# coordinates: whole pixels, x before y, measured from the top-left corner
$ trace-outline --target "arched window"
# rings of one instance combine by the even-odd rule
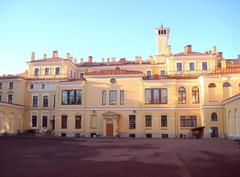
[[[199,88],[196,86],[195,85],[192,89],[192,103],[199,103]]]
[[[229,82],[225,82],[223,85],[223,87],[231,87],[231,84]]]
[[[186,103],[186,89],[183,87],[179,87],[178,92],[178,102],[180,103],[184,103],[182,104]]]
[[[208,92],[209,100],[210,102],[214,102],[217,101],[216,86],[216,84],[212,83],[211,82],[208,86],[209,90]]]
[[[239,93],[240,91],[240,82],[239,84]]]
[[[217,113],[213,112],[211,115],[211,121],[217,121],[218,120],[217,115]]]

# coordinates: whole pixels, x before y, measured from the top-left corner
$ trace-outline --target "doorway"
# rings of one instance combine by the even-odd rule
[[[113,124],[111,123],[107,123],[106,126],[106,136],[108,137],[112,137],[113,135]]]

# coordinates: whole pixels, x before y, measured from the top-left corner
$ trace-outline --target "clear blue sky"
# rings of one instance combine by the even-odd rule
[[[36,55],[39,59],[45,52],[49,57],[53,50],[58,50],[60,55],[65,57],[66,52],[70,52],[74,58],[78,58],[82,57],[87,60],[87,56],[92,55],[94,59],[99,61],[103,58],[111,57],[133,59],[136,55],[144,57],[156,54],[156,41],[154,31],[155,28],[160,26],[162,20],[164,25],[171,28],[170,37],[170,43],[174,53],[182,51],[184,45],[192,44],[195,51],[209,51],[214,44],[219,50],[223,51],[225,58],[236,58],[237,54],[240,54],[240,1],[236,0],[166,0],[162,1],[158,0],[89,0],[82,1],[76,0],[0,0],[0,73],[12,74],[24,71],[28,67],[25,62],[29,60],[32,51],[36,51]]]

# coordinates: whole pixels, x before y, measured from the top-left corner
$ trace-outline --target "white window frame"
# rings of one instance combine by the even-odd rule
[[[40,76],[41,74],[41,68],[39,67],[34,67],[33,75],[36,76]],[[35,75],[35,69],[39,68],[37,69],[39,69],[39,75]]]
[[[183,62],[176,62],[175,67],[176,72],[180,72],[184,71],[184,69]],[[182,67],[182,70],[180,71],[177,70],[177,64],[180,63],[181,63]]]

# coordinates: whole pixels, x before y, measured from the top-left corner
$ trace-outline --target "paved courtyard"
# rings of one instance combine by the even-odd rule
[[[240,177],[240,147],[234,142],[230,140],[216,139],[191,140],[169,139],[75,139],[24,137],[0,137],[0,177],[8,177],[12,176],[21,177],[75,177],[162,177]]]

